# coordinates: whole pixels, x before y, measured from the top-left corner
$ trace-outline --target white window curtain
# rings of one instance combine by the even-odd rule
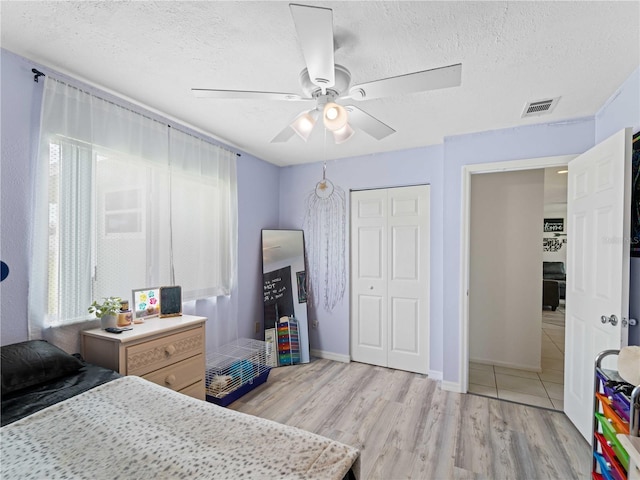
[[[30,338],[43,338],[43,328],[88,320],[87,308],[92,300],[108,296],[130,298],[132,289],[174,284],[182,285],[186,300],[230,293],[234,278],[237,237],[237,209],[235,169],[235,154],[160,122],[48,76],[44,88],[39,152],[34,183],[34,202],[29,302]]]
[[[237,234],[237,192],[235,162],[235,154],[188,134],[171,128],[170,135],[172,249],[174,270],[174,283],[183,287],[183,301],[230,294],[235,273]],[[199,221],[208,218],[207,222]]]

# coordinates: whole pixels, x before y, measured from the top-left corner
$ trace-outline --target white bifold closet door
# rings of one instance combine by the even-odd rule
[[[351,358],[355,361],[426,374],[428,370],[429,348],[429,317],[430,185],[414,186],[351,192]]]

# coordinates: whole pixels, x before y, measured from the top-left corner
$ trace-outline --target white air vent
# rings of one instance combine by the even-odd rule
[[[537,116],[551,113],[557,104],[560,97],[556,97],[556,98],[541,100],[533,102],[526,104],[523,112],[521,117],[524,118],[526,117]]]

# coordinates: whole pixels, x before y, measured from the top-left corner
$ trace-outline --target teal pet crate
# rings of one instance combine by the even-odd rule
[[[271,368],[268,364],[267,360],[272,354],[273,345],[263,341],[243,338],[217,348],[214,352],[207,355],[205,380],[206,394],[206,401],[225,407],[255,388],[266,382]]]

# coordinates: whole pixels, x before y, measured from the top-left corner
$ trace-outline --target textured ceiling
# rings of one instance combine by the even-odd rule
[[[304,108],[305,103],[256,100],[219,100],[194,98],[191,87],[300,93],[298,78],[304,64],[287,2],[189,2],[177,1],[33,2],[1,1],[1,46],[36,62],[129,97],[276,165],[288,165],[438,144],[447,136],[593,115],[640,64],[640,2],[403,2],[299,2],[333,8],[336,62],[350,69],[353,84],[462,62],[462,83],[460,87],[361,102],[357,105],[398,131],[380,142],[359,130],[348,142],[335,146],[330,136],[325,143],[323,128],[316,128],[307,143],[295,136],[283,144],[270,144],[270,140]],[[550,115],[520,119],[526,102],[561,96],[559,103]]]

